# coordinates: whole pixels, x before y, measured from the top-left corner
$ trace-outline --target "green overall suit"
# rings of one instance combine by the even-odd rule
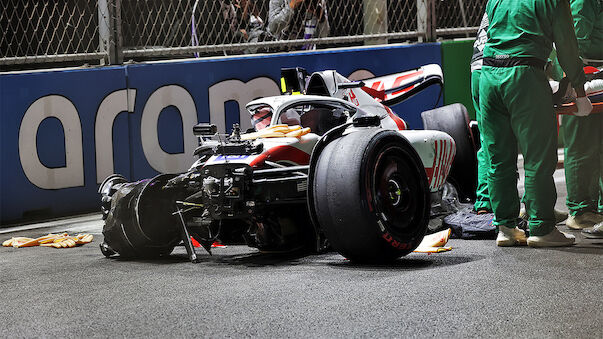
[[[570,214],[575,216],[588,212],[596,212],[598,200],[599,209],[603,212],[603,179],[602,175],[603,165],[603,114],[591,114],[585,117],[567,115],[563,117],[561,128],[565,138],[564,157],[564,162],[567,193],[566,204]],[[599,0],[572,0],[570,5],[580,54],[584,59],[603,59],[603,3]],[[565,47],[558,46],[558,50]]]
[[[556,200],[556,188],[552,177],[557,161],[557,133],[555,117],[552,106],[552,93],[544,71],[545,61],[551,52],[553,42],[564,47],[559,53],[558,58],[573,86],[583,86],[585,81],[581,60],[578,56],[577,43],[572,24],[569,3],[564,0],[490,0],[485,8],[489,19],[488,39],[484,51],[484,60],[480,82],[480,110],[482,115],[483,137],[491,162],[488,178],[488,187],[495,217],[493,222],[497,226],[516,227],[519,210],[519,200],[517,188],[517,151],[519,146],[524,155],[525,185],[524,201],[529,219],[530,236],[541,236],[550,233],[555,225],[554,208]]]
[[[481,21],[473,47],[473,54],[471,60],[471,92],[473,104],[476,114],[476,119],[480,133],[480,142],[481,146],[477,152],[477,179],[476,200],[474,204],[474,211],[485,211],[492,212],[487,183],[488,172],[490,167],[490,161],[483,140],[483,136],[481,130],[481,121],[482,117],[479,106],[479,81],[481,74],[481,69],[483,62],[483,49],[485,45],[487,37],[488,21],[488,16],[484,14]]]

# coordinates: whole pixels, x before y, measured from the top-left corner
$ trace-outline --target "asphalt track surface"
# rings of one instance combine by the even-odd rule
[[[98,213],[47,223],[0,229],[0,240],[16,236],[40,236],[52,231],[87,232],[96,235],[93,243],[70,249],[40,248],[0,248],[1,337],[292,337],[460,337],[603,338],[603,260],[603,240],[586,240],[576,231],[577,245],[566,248],[535,249],[525,247],[497,248],[492,240],[451,240],[452,252],[428,255],[413,253],[390,265],[378,266],[360,266],[351,263],[336,253],[280,256],[260,254],[254,249],[238,245],[215,249],[212,257],[201,253],[202,263],[188,263],[184,248],[179,246],[169,258],[156,261],[125,261],[103,257],[98,248],[102,223]],[[564,191],[563,174],[561,169],[555,176],[559,192],[558,207],[563,207]]]

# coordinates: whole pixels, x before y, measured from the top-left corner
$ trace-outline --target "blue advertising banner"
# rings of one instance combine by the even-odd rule
[[[233,123],[240,123],[243,129],[251,127],[245,104],[255,98],[279,94],[280,69],[284,67],[304,67],[310,72],[333,69],[345,76],[355,78],[390,74],[432,63],[441,64],[440,44],[423,44],[254,56],[248,56],[129,65],[125,66],[0,75],[0,140],[2,149],[0,175],[0,225],[30,216],[54,216],[99,210],[98,184],[108,175],[119,172],[132,181],[161,173],[177,173],[187,170],[193,160],[192,153],[198,142],[192,133],[192,126],[199,122],[212,122],[222,131],[230,130]],[[422,128],[420,113],[441,104],[440,89],[433,87],[392,108],[399,115],[414,129]]]
[[[50,216],[93,210],[98,203],[95,161],[97,139],[107,135],[95,135],[96,115],[111,106],[122,106],[110,94],[116,90],[126,88],[125,69],[120,66],[94,69],[0,75],[0,142],[2,151],[0,167],[0,224],[25,217]],[[119,118],[113,131],[113,138],[127,149],[129,140],[127,121]],[[129,164],[127,153],[116,153],[115,161],[124,171]]]

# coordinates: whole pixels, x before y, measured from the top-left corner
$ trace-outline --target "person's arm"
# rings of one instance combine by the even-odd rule
[[[290,0],[289,5],[290,8],[293,9],[297,8],[300,4],[306,0]]]
[[[569,4],[566,0],[559,0],[557,6],[553,20],[553,37],[557,48],[557,58],[562,68],[565,72],[576,92],[579,97],[585,96],[584,88],[585,78],[582,61],[579,56],[576,36],[574,30]]]
[[[326,11],[326,5],[324,1],[320,1],[320,5],[318,19],[318,23],[317,28],[318,32],[317,37],[323,38],[324,37],[328,37],[330,33],[330,24],[328,19],[328,15]]]
[[[246,18],[247,22],[251,12],[250,10],[250,6],[251,8],[252,6],[249,0],[240,0],[239,3],[239,5],[242,11],[242,17]]]
[[[269,7],[268,29],[273,35],[278,36],[281,32],[287,25],[293,14],[293,10],[290,6],[288,1],[278,0],[270,0]]]
[[[584,53],[593,47],[591,39],[595,22],[599,9],[596,5],[595,0],[571,0],[571,10],[573,18],[574,27],[579,49],[580,56],[584,56]],[[603,49],[603,46],[599,47]]]
[[[319,22],[321,22],[326,19],[326,4],[324,0],[322,0],[318,2],[316,11],[316,15],[318,19]]]
[[[560,81],[564,76],[564,73],[561,67],[557,58],[557,55],[556,46],[554,46],[548,60],[546,69],[547,73],[547,76],[551,78],[556,81]]]

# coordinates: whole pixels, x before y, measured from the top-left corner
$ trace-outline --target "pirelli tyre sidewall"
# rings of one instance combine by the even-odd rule
[[[111,207],[103,229],[105,243],[123,258],[151,258],[169,254],[180,240],[177,218],[171,214],[175,211],[175,191],[162,190],[163,185],[174,175],[161,175],[151,179],[129,184],[121,188],[113,195]]]
[[[333,248],[345,257],[356,262],[376,263],[390,261],[411,252],[419,245],[426,231],[429,219],[430,198],[426,174],[419,156],[409,142],[399,132],[375,128],[367,128],[344,136],[328,144],[321,153],[317,162],[312,185],[314,205],[318,221]]]

